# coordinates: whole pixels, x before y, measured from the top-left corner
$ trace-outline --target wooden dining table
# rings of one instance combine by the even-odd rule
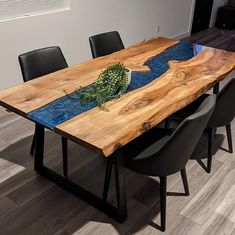
[[[36,123],[35,169],[39,174],[49,179],[120,222],[125,222],[127,215],[125,189],[125,178],[123,161],[125,157],[122,153],[122,147],[160,123],[171,115],[196,99],[211,88],[215,87],[214,92],[218,93],[218,83],[235,68],[235,53],[199,45],[186,41],[181,41],[160,37],[156,37],[133,45],[125,49],[106,56],[90,60],[10,88],[0,91],[0,105],[15,113]],[[104,200],[71,181],[68,177],[64,177],[43,165],[44,135],[45,128],[49,129],[60,135],[97,152],[105,160],[113,159],[116,171],[116,192],[117,206],[112,205]],[[76,88],[89,86],[98,78],[99,74],[109,66],[118,63],[122,63],[132,71],[131,83],[126,93],[118,99],[107,102],[104,109],[93,106],[84,107],[78,99],[71,99]]]

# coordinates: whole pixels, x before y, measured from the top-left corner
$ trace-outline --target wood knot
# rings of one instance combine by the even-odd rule
[[[121,145],[123,144],[117,143],[116,143],[114,147],[114,151],[115,151],[123,146]]]
[[[179,85],[187,85],[187,81],[188,73],[185,71],[180,71],[175,73],[175,78],[174,80],[179,83],[181,84]]]
[[[151,125],[149,123],[145,122],[142,127],[143,132],[145,132],[149,130],[150,128],[151,130]]]
[[[184,71],[180,71],[178,72],[177,72],[175,76],[177,80],[181,80],[180,81],[186,77],[186,73]]]
[[[154,100],[149,97],[145,97],[147,96],[143,97],[134,101],[126,106],[121,112],[121,114],[128,114],[128,113],[137,111],[153,103]]]
[[[28,102],[32,101],[32,98],[30,97],[29,97],[22,99],[21,103],[22,102]]]

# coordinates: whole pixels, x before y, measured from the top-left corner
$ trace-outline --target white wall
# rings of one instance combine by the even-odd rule
[[[91,58],[90,50],[87,38],[91,35],[111,30],[118,30],[126,46],[131,44],[156,35],[156,31],[157,25],[161,25],[159,34],[169,37],[174,37],[189,33],[191,26],[191,21],[192,7],[194,4],[194,0],[105,0],[98,1],[94,0],[72,0],[72,5],[71,10],[67,11],[23,18],[0,22],[0,80],[0,89],[12,86],[21,82],[22,80],[17,58],[19,54],[38,48],[54,45],[60,46],[70,66],[72,65]]]

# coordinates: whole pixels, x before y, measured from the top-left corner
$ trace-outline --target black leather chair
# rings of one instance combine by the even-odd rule
[[[18,60],[19,58],[20,67],[21,69],[24,82],[26,82],[35,78],[43,76],[48,74],[68,67],[67,63],[60,48],[56,46],[51,47],[43,48],[35,50],[19,55]],[[64,171],[64,175],[67,176],[67,139],[63,137],[62,138],[63,163]],[[31,145],[30,154],[33,155],[35,147],[35,140],[36,132],[34,132],[33,140]]]
[[[216,102],[216,95],[211,95],[203,102],[196,112],[196,113],[186,118],[171,135],[168,130],[164,129],[154,128],[153,129],[134,140],[123,148],[125,165],[130,169],[141,174],[160,177],[160,194],[161,216],[161,230],[164,231],[166,223],[166,202],[167,176],[180,171],[182,178],[185,191],[185,195],[189,195],[189,192],[186,173],[185,166],[193,151],[196,145],[214,110]],[[110,160],[107,165],[103,197],[106,201],[108,192],[109,185],[112,168],[112,161]]]
[[[98,57],[107,55],[120,50],[124,49],[124,46],[120,36],[118,32],[116,31],[110,31],[112,32],[108,32],[92,36],[89,39],[91,50],[93,58],[97,58]]]
[[[235,95],[235,77],[229,81],[217,95],[217,102],[215,110],[210,120],[209,121],[205,131],[208,135],[208,144],[207,165],[206,170],[209,174],[211,172],[212,160],[212,152],[214,143],[214,139],[216,132],[216,128],[226,126],[227,137],[228,141],[229,152],[232,153],[233,151],[232,139],[231,130],[231,123],[235,115],[235,109],[234,105]],[[190,115],[195,112],[195,111],[201,104],[209,95],[208,94],[204,94],[191,104],[187,106],[183,109],[177,112],[170,117],[170,120],[181,121],[186,117]]]
[[[215,26],[219,28],[224,28],[230,30],[234,30],[235,28],[235,16],[234,18],[235,12],[235,1],[233,0],[228,0],[228,1],[227,5],[219,7],[217,14]]]

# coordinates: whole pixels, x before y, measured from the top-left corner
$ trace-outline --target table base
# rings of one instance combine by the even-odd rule
[[[123,223],[127,218],[126,198],[124,176],[124,168],[121,161],[122,157],[119,150],[114,155],[107,159],[112,160],[116,170],[115,173],[116,185],[116,189],[117,207],[114,206],[106,202],[106,198],[101,198],[78,185],[71,181],[67,178],[60,175],[47,167],[43,166],[44,148],[44,135],[45,131],[43,126],[36,125],[36,132],[35,151],[34,170],[40,175],[52,181],[63,188],[99,210],[103,212],[110,217],[121,223]]]

